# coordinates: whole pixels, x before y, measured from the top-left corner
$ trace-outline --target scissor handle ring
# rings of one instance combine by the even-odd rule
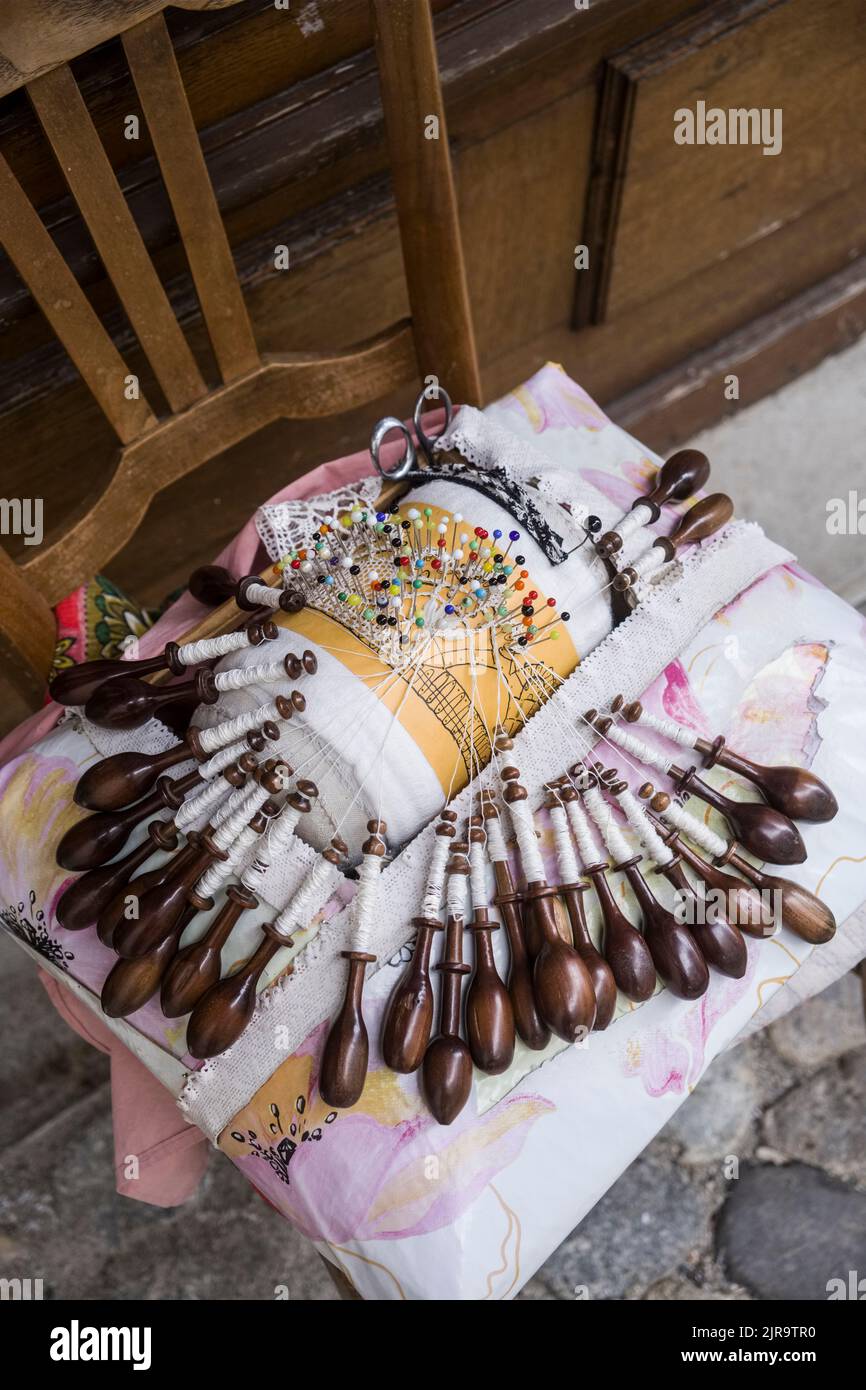
[[[406,476],[416,463],[416,449],[410,433],[404,422],[396,417],[385,417],[376,424],[371,434],[370,451],[376,469],[384,479],[390,481],[399,480]],[[380,458],[380,450],[386,436],[396,429],[402,434],[405,444],[405,451],[394,467],[389,470],[384,467]]]
[[[438,403],[444,402],[445,412],[445,421],[439,434],[434,438],[427,436],[421,425],[422,408],[428,398],[426,392],[422,392],[416,403],[413,419],[416,434],[428,459],[432,462],[434,447],[438,439],[448,431],[453,417],[453,407],[451,399],[444,387],[437,385],[435,399]]]

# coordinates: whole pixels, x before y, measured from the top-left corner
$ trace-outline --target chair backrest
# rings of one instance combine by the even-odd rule
[[[56,642],[52,606],[99,570],[132,537],[158,491],[279,418],[302,419],[339,413],[381,396],[414,377],[438,376],[457,400],[479,403],[480,387],[430,8],[426,0],[369,0],[411,317],[349,352],[259,354],[164,17],[165,0],[99,0],[71,26],[59,0],[42,0],[27,17],[0,18],[0,97],[24,85],[121,304],[170,408],[160,417],[148,402],[0,151],[0,242],[118,437],[120,448],[105,486],[85,515],[17,564],[0,547],[0,646],[10,678],[30,691],[44,687]],[[71,58],[119,33],[181,239],[222,382],[209,389],[169,303],[70,68]],[[181,0],[184,9],[222,8],[238,0]],[[429,139],[431,115],[438,121],[438,138]]]

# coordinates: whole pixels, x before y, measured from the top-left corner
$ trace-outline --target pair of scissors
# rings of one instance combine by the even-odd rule
[[[402,479],[415,469],[417,461],[417,449],[409,428],[399,418],[391,416],[379,420],[372,431],[370,449],[375,468],[385,480],[393,481]],[[415,434],[429,466],[434,466],[434,445],[449,429],[453,414],[452,402],[446,390],[438,385],[432,393],[428,387],[421,392],[416,402],[413,418]],[[396,430],[403,436],[405,448],[403,453],[391,469],[386,469],[382,464],[380,453],[385,437]],[[437,401],[444,404],[445,418],[443,426],[437,435],[431,437],[426,434],[421,425],[421,417],[424,410],[430,407],[431,401]]]

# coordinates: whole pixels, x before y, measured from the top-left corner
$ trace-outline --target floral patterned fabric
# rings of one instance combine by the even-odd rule
[[[107,578],[98,574],[88,583],[81,586],[55,607],[58,635],[51,675],[78,663],[99,658],[120,657],[130,641],[136,641],[156,622],[160,609],[146,609],[129,598]]]

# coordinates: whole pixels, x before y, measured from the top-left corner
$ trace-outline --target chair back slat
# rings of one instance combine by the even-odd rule
[[[405,271],[421,378],[435,374],[455,400],[476,405],[481,403],[481,389],[468,291],[430,5],[422,0],[370,0],[380,84]]]
[[[4,157],[0,154],[0,241],[122,443],[126,443],[157,423],[143,394],[136,397],[127,388],[128,369]]]
[[[227,383],[257,369],[259,356],[219,209],[215,198],[172,45],[162,14],[157,14],[123,33],[122,41],[178,227],[222,379]]]
[[[279,419],[310,419],[352,411],[365,401],[382,400],[412,378],[436,375],[455,401],[480,405],[481,392],[429,0],[369,0],[412,320],[339,352],[258,353],[227,237],[162,10],[166,0],[99,0],[101,39],[119,33],[190,270],[221,381],[198,367],[138,229],[68,62],[87,45],[58,22],[37,26],[37,50],[23,57],[21,26],[0,13],[0,93],[30,80],[31,101],[111,282],[171,412],[159,419],[126,379],[132,376],[13,172],[0,156],[0,241],[122,442],[118,455],[86,511],[50,533],[44,543],[15,563],[0,549],[0,662],[32,692],[47,673],[52,643],[52,606],[87,579],[128,543],[155,497],[194,469]],[[191,8],[221,8],[234,0],[182,0]],[[4,68],[4,54],[18,54],[11,78]]]
[[[63,65],[29,83],[28,94],[106,270],[173,412],[183,410],[205,395],[207,389],[194,358],[172,310],[69,66]]]

